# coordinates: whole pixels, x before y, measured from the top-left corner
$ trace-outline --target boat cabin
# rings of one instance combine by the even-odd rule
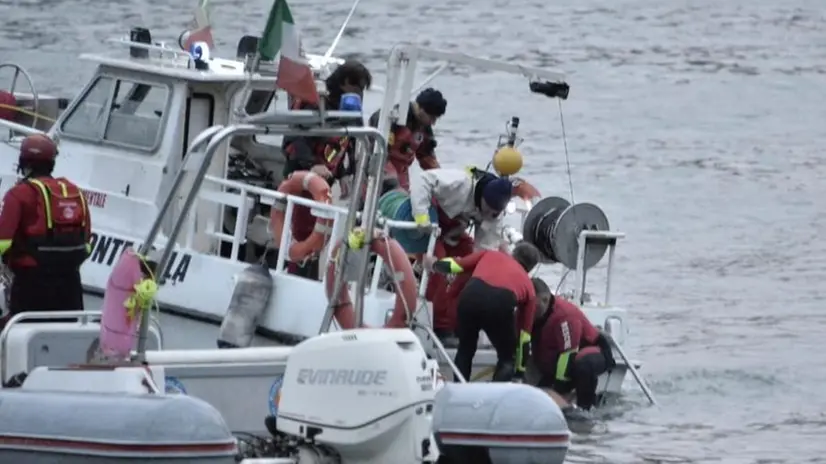
[[[84,187],[93,212],[96,234],[100,231],[137,238],[143,237],[170,189],[172,180],[181,168],[184,155],[194,138],[210,127],[227,125],[235,121],[241,108],[248,114],[260,113],[284,101],[275,98],[275,74],[262,66],[254,73],[245,72],[250,52],[257,46],[257,38],[246,36],[239,41],[236,59],[211,58],[207,61],[198,61],[187,51],[133,34],[131,39],[110,40],[111,52],[81,55],[80,59],[95,64],[95,73],[71,102],[37,94],[28,73],[16,66],[11,91],[19,110],[11,121],[13,128],[22,130],[4,134],[12,149],[29,127],[46,131],[59,142],[60,153],[55,171]],[[284,160],[280,147],[280,138],[236,135],[212,159],[208,174],[211,178],[236,180],[274,190],[280,182]],[[179,244],[190,246],[197,252],[229,255],[231,249],[209,235],[210,230],[232,236],[236,209],[213,204],[198,204],[193,230],[200,231]],[[319,78],[340,59],[313,56],[311,60]],[[3,162],[15,163],[17,154],[7,146],[0,149]],[[100,259],[113,260],[119,247],[100,248]],[[261,225],[250,234],[260,239],[269,234]],[[28,79],[29,93],[16,92]],[[177,210],[166,216],[175,218]]]

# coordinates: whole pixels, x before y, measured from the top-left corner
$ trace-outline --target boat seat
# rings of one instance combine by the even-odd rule
[[[4,367],[2,381],[4,385],[14,376],[22,372],[28,373],[36,367],[64,367],[68,365],[87,363],[95,357],[99,344],[100,327],[98,323],[72,321],[74,322],[21,322],[13,325],[9,330],[0,361]],[[152,331],[147,343],[148,349],[161,349],[160,335],[156,328],[152,327]]]

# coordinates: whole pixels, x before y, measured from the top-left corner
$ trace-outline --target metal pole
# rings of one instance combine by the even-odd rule
[[[652,405],[658,405],[649,387],[618,343],[609,334],[605,334],[606,338],[609,340],[613,347],[619,354],[627,366],[632,375],[635,379],[643,392]]]
[[[380,153],[386,155],[387,142],[376,129],[370,127],[348,128],[329,128],[301,130],[290,127],[275,127],[266,125],[238,124],[216,130],[217,134],[211,139],[204,152],[204,157],[196,173],[191,187],[185,199],[180,214],[171,231],[168,241],[158,262],[156,272],[158,284],[162,284],[164,280],[164,271],[170,260],[177,238],[185,223],[186,218],[198,194],[212,159],[219,146],[229,137],[235,135],[253,135],[273,133],[280,133],[286,135],[311,136],[334,136],[349,135],[367,137],[374,136],[381,149]],[[179,188],[184,175],[181,168],[170,191],[147,239],[140,250],[142,254],[146,254],[150,248],[160,228],[163,216],[169,208]],[[148,317],[142,317],[140,327],[137,351],[137,360],[141,362],[145,361],[145,353],[148,334]],[[199,136],[190,148],[186,162],[192,154],[196,142],[204,143]],[[352,210],[349,214],[357,214]]]
[[[372,241],[376,223],[378,198],[381,192],[385,164],[387,159],[387,143],[383,138],[374,145],[374,152],[370,162],[375,164],[371,166],[375,171],[375,175],[368,178],[366,199],[362,216],[362,225],[366,239]],[[356,290],[354,301],[354,309],[356,322],[360,327],[363,323],[363,307],[364,293],[367,277],[369,270],[369,260],[365,258],[359,264],[359,271],[357,275]]]
[[[344,238],[338,253],[334,258],[336,266],[336,272],[334,281],[333,292],[328,302],[319,332],[319,334],[329,332],[334,314],[342,289],[346,284],[345,273],[343,263],[345,262],[350,251],[346,238],[350,231],[354,228],[361,196],[361,187],[364,182],[365,173],[369,164],[369,155],[365,149],[366,144],[357,139],[357,153],[361,151],[361,157],[359,157],[350,200],[348,213],[345,219]]]
[[[173,204],[175,197],[174,193],[178,190],[186,175],[186,166],[193,156],[193,154],[212,138],[214,134],[223,129],[225,126],[212,126],[200,134],[193,140],[187,153],[170,189],[169,195],[165,199],[161,206],[146,238],[137,253],[145,256],[150,251],[155,240],[162,227],[164,218]]]

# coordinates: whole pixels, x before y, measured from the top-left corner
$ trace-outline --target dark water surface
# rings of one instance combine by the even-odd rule
[[[383,73],[386,50],[398,41],[415,41],[435,47],[565,69],[570,74],[571,97],[564,105],[576,200],[596,202],[607,211],[613,228],[629,233],[619,252],[619,271],[614,298],[631,311],[633,326],[631,353],[645,361],[644,369],[662,405],[649,409],[630,382],[625,402],[613,411],[600,432],[577,438],[570,462],[651,463],[826,463],[826,311],[826,244],[820,240],[826,226],[826,0],[667,0],[584,0],[563,5],[541,1],[447,0],[442,2],[365,0],[340,50],[364,58],[377,75]],[[190,1],[0,0],[0,61],[17,61],[35,74],[39,91],[73,95],[93,70],[76,59],[77,52],[106,50],[105,40],[141,23],[172,42],[189,19]],[[439,125],[439,155],[446,165],[461,165],[487,158],[504,121],[514,114],[522,117],[527,177],[545,193],[568,196],[557,104],[529,94],[523,80],[497,74],[473,74],[461,67],[435,82],[449,98],[448,114]],[[270,2],[215,1],[219,54],[231,55],[241,34],[261,31]],[[295,14],[311,50],[324,52],[350,5],[344,0],[294,1]]]

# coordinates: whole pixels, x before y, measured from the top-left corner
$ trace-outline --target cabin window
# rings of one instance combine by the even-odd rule
[[[102,131],[108,115],[106,108],[115,80],[107,77],[99,77],[61,125],[61,131],[65,134],[85,139],[99,140],[102,135]]]
[[[152,150],[159,141],[164,113],[166,109],[170,93],[167,86],[110,77],[99,77],[67,117],[61,126],[61,130],[64,134],[84,139],[107,142],[118,145],[123,145],[144,150]]]
[[[112,102],[111,111],[103,137],[105,141],[148,149],[155,148],[160,132],[163,113],[166,109],[169,92],[167,87],[129,81],[121,79],[116,82]]]

